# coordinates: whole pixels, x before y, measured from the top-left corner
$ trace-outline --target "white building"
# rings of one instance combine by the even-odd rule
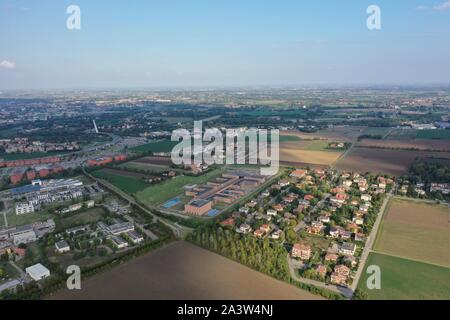
[[[28,203],[21,202],[16,204],[16,210],[15,208],[16,215],[20,215],[29,213],[33,213],[35,210],[33,203],[30,202]]]
[[[25,269],[27,275],[29,275],[33,280],[38,281],[39,281],[50,276],[50,271],[45,267],[42,264],[38,263],[38,264],[31,266]]]
[[[65,241],[63,240],[56,243],[55,244],[56,251],[59,253],[63,253],[68,252],[70,251],[70,247],[68,243]]]

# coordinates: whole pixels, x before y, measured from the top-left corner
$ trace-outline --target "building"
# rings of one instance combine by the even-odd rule
[[[133,244],[137,244],[142,242],[144,241],[144,237],[135,231],[131,231],[127,232],[127,235],[130,239]]]
[[[20,203],[16,203],[16,207],[15,209],[16,215],[20,215],[29,213],[33,213],[35,210],[34,206],[31,202],[27,203],[22,202]]]
[[[119,249],[122,249],[128,247],[128,242],[121,238],[122,237],[117,236],[113,236],[112,235],[111,240],[113,243],[113,245]]]
[[[66,241],[62,240],[56,243],[55,244],[56,252],[61,253],[69,252],[70,251],[70,247],[68,243]]]
[[[298,178],[302,178],[307,174],[307,170],[304,170],[298,169],[294,171],[289,175],[292,177]]]
[[[50,271],[45,267],[41,264],[39,263],[25,269],[27,275],[31,277],[33,280],[38,281],[39,281],[50,276]]]
[[[192,201],[185,205],[185,213],[196,215],[204,215],[212,209],[212,201],[208,200],[192,200]]]
[[[339,253],[345,255],[354,255],[356,250],[356,245],[352,243],[343,243],[339,248]]]
[[[302,260],[306,260],[310,259],[311,255],[311,248],[309,245],[305,245],[300,243],[296,243],[293,247],[291,252],[291,256],[296,258],[300,258]]]
[[[23,226],[19,227],[10,233],[10,235],[13,241],[14,245],[18,246],[20,244],[25,244],[33,242],[37,240],[37,237],[35,232],[32,226]]]

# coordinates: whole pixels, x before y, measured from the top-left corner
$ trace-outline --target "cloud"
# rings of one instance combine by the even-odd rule
[[[435,10],[442,11],[446,11],[450,10],[450,1],[446,1],[448,2],[445,2],[441,4],[433,6],[434,11]]]
[[[4,60],[0,62],[0,68],[12,70],[16,68],[16,63],[12,61]]]

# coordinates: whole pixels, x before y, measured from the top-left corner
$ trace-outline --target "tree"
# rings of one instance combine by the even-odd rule
[[[352,298],[354,300],[368,300],[369,296],[368,293],[360,289],[356,289]]]

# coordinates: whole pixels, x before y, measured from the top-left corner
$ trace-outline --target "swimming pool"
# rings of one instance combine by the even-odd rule
[[[167,209],[172,207],[178,204],[181,200],[181,199],[177,197],[178,198],[174,198],[168,201],[162,205],[162,207]]]

